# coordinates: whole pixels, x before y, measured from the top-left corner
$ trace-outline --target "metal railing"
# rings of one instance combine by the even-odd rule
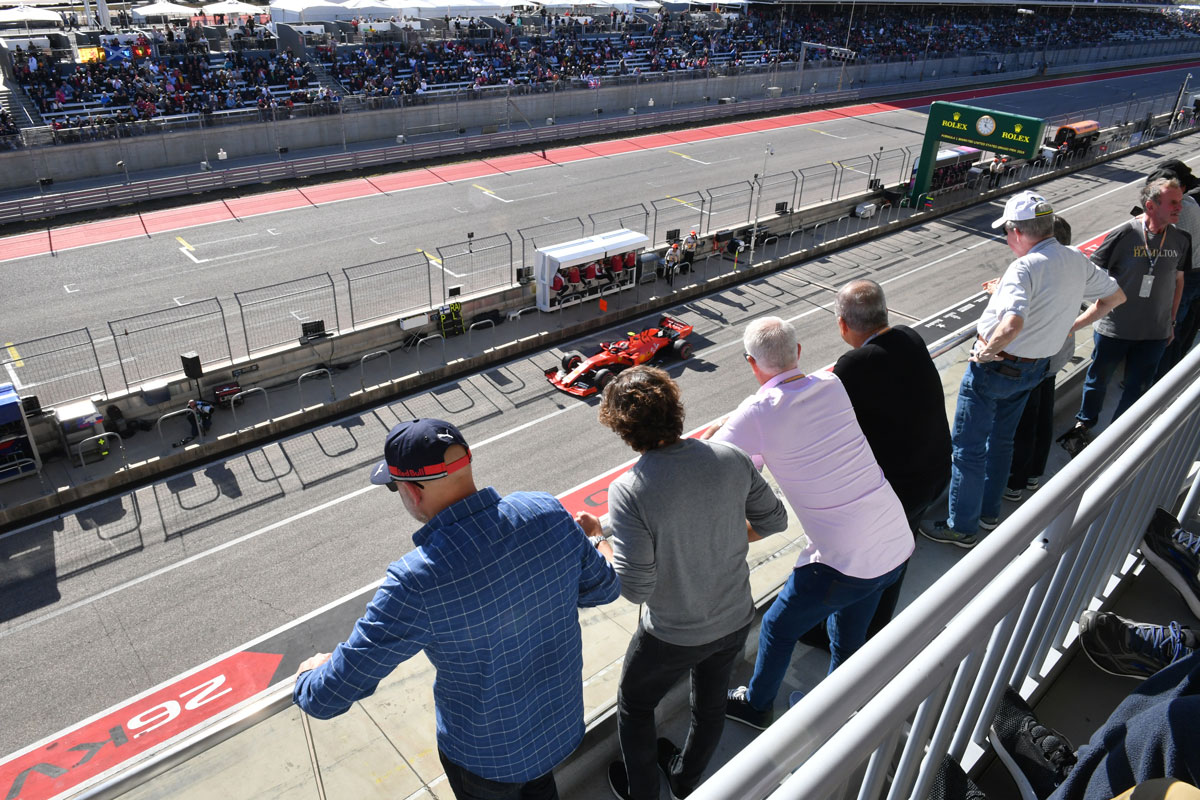
[[[985,735],[994,709],[1006,685],[1027,689],[1044,678],[1070,640],[1075,618],[1105,590],[1111,576],[1123,574],[1156,506],[1175,508],[1200,444],[1200,352],[1198,348],[969,554],[886,627],[694,793],[695,800],[823,798],[840,795],[849,775],[866,762],[869,769],[857,797],[922,798],[946,753],[961,761],[987,746]],[[1200,478],[1195,479],[1181,516],[1193,514],[1200,492]],[[884,773],[899,757],[889,783]]]

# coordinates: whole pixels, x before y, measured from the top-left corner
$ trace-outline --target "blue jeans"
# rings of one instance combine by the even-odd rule
[[[1089,428],[1096,426],[1104,402],[1107,386],[1120,364],[1125,363],[1124,381],[1125,387],[1112,419],[1116,419],[1138,400],[1152,384],[1161,358],[1166,348],[1167,340],[1131,340],[1111,338],[1097,333],[1094,337],[1094,348],[1083,390],[1081,406],[1075,418]]]
[[[981,516],[998,517],[1004,490],[1011,465],[1015,432],[1029,394],[1045,376],[1049,358],[1029,362],[999,361],[982,364],[969,362],[960,386],[954,423],[948,524],[953,530],[968,534],[975,534]]]
[[[903,564],[877,578],[863,579],[850,577],[825,564],[811,563],[795,568],[781,592],[764,616],[760,630],[759,649],[753,676],[749,684],[748,701],[753,708],[764,711],[772,706],[791,660],[794,649],[801,636],[827,618],[827,630],[830,642],[830,673],[863,645],[881,594],[903,574]]]

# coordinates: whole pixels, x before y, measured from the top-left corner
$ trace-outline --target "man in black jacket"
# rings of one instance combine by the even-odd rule
[[[839,290],[835,303],[838,327],[843,340],[854,348],[840,357],[833,369],[847,391],[857,419],[877,461],[902,504],[910,526],[915,527],[926,510],[943,494],[949,481],[951,464],[951,439],[941,378],[921,337],[908,326],[890,326],[885,296],[880,284],[864,279],[850,282]],[[891,619],[904,575],[885,591],[868,633],[872,635]]]

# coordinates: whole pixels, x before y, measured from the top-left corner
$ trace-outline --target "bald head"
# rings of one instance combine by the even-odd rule
[[[838,291],[835,301],[835,311],[842,338],[854,347],[859,347],[867,338],[889,328],[889,321],[886,300],[882,287],[876,282],[866,279],[859,279],[846,284]]]

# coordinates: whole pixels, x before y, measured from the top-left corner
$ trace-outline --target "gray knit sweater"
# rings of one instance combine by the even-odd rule
[[[687,438],[667,447],[645,453],[631,469],[614,481],[609,490],[609,528],[615,553],[614,567],[622,579],[621,595],[632,602],[645,603],[641,623],[650,634],[670,644],[692,646],[705,644],[735,631],[753,620],[747,553],[746,520],[762,535],[780,532],[787,527],[786,510],[744,452],[730,445]]]

